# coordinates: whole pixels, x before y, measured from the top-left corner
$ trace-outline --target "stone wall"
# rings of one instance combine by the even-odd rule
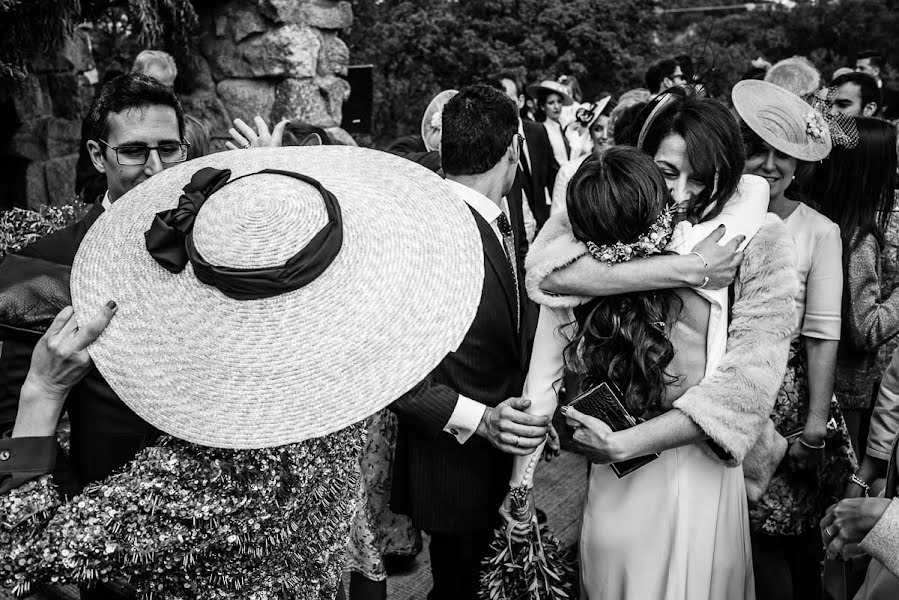
[[[352,24],[352,10],[348,1],[314,0],[233,0],[211,3],[199,3],[200,25],[197,51],[179,61],[179,79],[177,86],[186,111],[208,122],[213,138],[212,150],[222,150],[233,118],[248,120],[259,114],[272,124],[282,118],[319,125],[340,142],[355,145],[353,138],[340,128],[342,106],[351,91],[345,78],[349,57],[348,48],[337,34]],[[0,90],[0,118],[14,125],[5,133],[0,126],[0,210],[16,204],[36,208],[43,204],[58,205],[74,202],[74,179],[82,122],[93,96],[97,74],[88,31],[80,28],[56,55],[31,65],[31,73],[22,85],[4,95]]]
[[[322,0],[230,0],[205,9],[201,14],[200,56],[188,67],[194,86],[190,93],[182,97],[186,111],[201,115],[213,124],[213,132],[218,136],[226,135],[232,118],[241,118],[248,121],[258,114],[272,124],[283,118],[310,123],[324,128],[334,137],[346,143],[356,144],[349,135],[339,128],[342,116],[342,106],[351,89],[345,78],[349,57],[349,50],[337,33],[352,24],[352,12],[349,2]]]
[[[96,79],[96,70],[92,54],[90,37],[86,30],[78,29],[56,54],[42,59],[30,65],[30,74],[22,84],[13,89],[6,100],[3,118],[9,118],[19,125],[8,140],[0,140],[0,161],[6,163],[2,177],[6,180],[4,204],[20,203],[34,208],[44,204],[59,205],[71,203],[74,199],[74,180],[82,121],[87,112],[93,96],[93,83]]]

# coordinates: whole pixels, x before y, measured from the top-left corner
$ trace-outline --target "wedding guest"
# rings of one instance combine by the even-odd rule
[[[843,247],[844,290],[842,335],[838,351],[835,392],[845,416],[857,451],[863,448],[873,391],[880,376],[876,371],[877,348],[899,333],[899,292],[894,291],[887,296],[881,296],[882,256],[884,245],[884,231],[893,206],[897,164],[895,128],[887,122],[872,118],[861,117],[854,119],[858,134],[858,145],[854,148],[835,148],[829,157],[816,166],[814,176],[809,183],[809,197],[814,199],[823,214],[839,225]]]
[[[557,82],[548,80],[528,86],[528,94],[536,99],[537,106],[544,116],[543,126],[545,127],[553,152],[556,163],[560,166],[565,164],[570,159],[570,148],[564,133],[564,128],[560,122],[562,107],[573,105],[574,101],[565,87]]]
[[[64,309],[37,346],[11,439],[2,440],[0,507],[7,525],[0,532],[0,562],[3,582],[26,592],[30,582],[129,579],[141,597],[334,597],[342,572],[363,434],[359,421],[383,408],[456,347],[475,316],[483,275],[480,234],[467,209],[435,176],[398,158],[357,147],[314,147],[222,153],[198,159],[139,189],[97,224],[80,249],[72,273],[74,309]],[[126,462],[119,473],[108,476],[67,503],[57,496],[50,473],[55,430],[67,392],[90,368],[93,359],[122,400],[168,434]],[[408,346],[409,328],[384,307],[407,300],[407,318],[438,323]],[[83,315],[116,290],[121,297],[92,322]],[[431,247],[421,248],[421,219],[437,224],[427,228]],[[411,276],[424,278],[412,291],[404,284]],[[35,506],[52,518],[33,519]]]
[[[834,79],[830,86],[833,90],[833,112],[853,117],[872,117],[876,115],[880,107],[881,101],[881,92],[874,78],[862,72],[849,72]]]
[[[780,217],[796,247],[799,290],[795,299],[796,315],[786,373],[771,416],[778,432],[790,441],[789,451],[760,499],[750,504],[753,560],[757,596],[771,599],[818,598],[822,595],[820,566],[823,556],[817,524],[822,511],[840,497],[856,462],[847,428],[833,393],[842,296],[841,240],[839,227],[814,209],[785,195],[800,165],[824,160],[833,146],[824,116],[809,112],[809,106],[801,98],[780,87],[764,81],[742,81],[732,88],[733,105],[743,122],[743,138],[747,156],[744,173],[760,176],[770,183],[768,211]],[[827,425],[831,418],[836,425],[830,432]]]
[[[558,383],[569,370],[577,377],[578,390],[585,391],[603,382],[620,391],[622,400],[632,417],[645,421],[628,430],[613,432],[601,421],[567,406],[561,411],[575,426],[576,449],[593,461],[580,540],[581,590],[582,598],[645,599],[753,598],[752,567],[746,519],[746,495],[742,468],[729,466],[708,451],[704,430],[676,407],[676,402],[717,365],[725,351],[727,292],[685,289],[608,294],[572,308],[542,309],[525,391],[535,413],[551,415],[556,407]],[[589,259],[601,264],[625,264],[633,258],[659,254],[666,249],[685,254],[723,223],[739,235],[729,247],[734,248],[747,236],[751,237],[765,218],[764,181],[746,178],[743,194],[721,210],[716,217],[694,227],[687,221],[673,222],[677,207],[672,202],[663,176],[650,157],[637,149],[621,146],[586,160],[570,182],[567,211],[573,237],[564,247],[586,245]],[[658,459],[621,478],[606,464],[661,452]],[[516,459],[511,485],[528,485],[538,454]],[[557,244],[551,259],[567,259]],[[649,547],[643,541],[651,536],[654,541]]]
[[[523,289],[514,260],[513,234],[500,202],[514,184],[522,145],[517,133],[519,119],[515,103],[499,90],[483,84],[463,88],[443,109],[441,155],[447,188],[467,202],[481,233],[485,271],[482,295],[475,321],[460,344],[428,377],[392,405],[400,420],[391,509],[411,516],[414,525],[430,534],[430,555],[433,586],[429,596],[432,600],[473,600],[477,597],[481,561],[486,555],[497,520],[495,511],[506,491],[514,454],[527,454],[544,442],[548,419],[524,413],[530,402],[520,398],[525,369],[520,340]]]
[[[96,169],[87,144],[90,139],[91,132],[90,115],[82,123],[81,142],[79,148],[79,157],[76,166],[76,178],[75,193],[86,203],[98,202],[106,190],[106,179],[103,172]],[[178,72],[176,63],[171,55],[162,51],[154,50],[145,50],[137,54],[130,73],[151,77],[167,87],[172,89]],[[103,84],[110,82],[111,78]]]
[[[607,97],[597,102],[576,105],[575,119],[565,127],[565,134],[569,144],[570,152],[570,163],[574,162],[581,163],[585,157],[593,152],[595,145],[598,152],[608,143],[608,127],[609,115],[607,109],[612,97]]]
[[[673,87],[681,86],[688,83],[682,68],[674,58],[667,58],[659,61],[652,65],[646,72],[644,79],[646,86],[652,97],[654,97]]]
[[[532,241],[536,232],[545,222],[549,215],[550,195],[559,166],[555,159],[547,131],[542,124],[523,119],[520,122],[518,132],[524,139],[519,167],[517,184],[511,194],[515,196],[518,187],[535,221],[534,234],[528,233],[528,240]],[[523,110],[524,95],[520,82],[510,74],[500,74],[494,82]],[[527,213],[523,212],[527,224]],[[523,264],[524,255],[520,257]]]
[[[551,218],[528,257],[527,291],[544,305],[554,307],[582,304],[593,298],[619,293],[701,286],[705,289],[726,288],[733,281],[733,302],[728,302],[730,319],[725,352],[716,370],[707,370],[703,380],[673,404],[686,417],[702,427],[717,455],[733,467],[742,463],[749,497],[760,497],[787,448],[768,418],[784,376],[792,330],[795,326],[795,246],[780,220],[770,215],[742,254],[734,254],[715,243],[724,233],[719,231],[692,249],[701,256],[666,255],[641,258],[610,266],[588,258],[583,244],[571,246],[571,252],[559,252],[558,244],[566,248],[572,232],[563,212]],[[686,89],[665,94],[645,109],[650,116],[644,120],[636,146],[654,158],[685,218],[700,223],[715,218],[717,211],[727,206],[736,194],[758,192],[757,177],[742,175],[745,159],[739,129],[729,110],[716,100],[691,97]],[[767,204],[767,193],[761,190],[762,211]],[[734,274],[744,255],[735,282]],[[717,210],[707,210],[713,203]]]

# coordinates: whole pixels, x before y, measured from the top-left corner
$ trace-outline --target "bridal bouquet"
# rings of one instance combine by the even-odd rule
[[[550,532],[547,525],[541,526],[529,509],[529,489],[523,486],[514,488],[510,491],[511,513],[514,520],[529,524],[526,540],[520,542],[512,539],[512,527],[497,528],[481,577],[481,586],[479,597],[483,600],[569,600],[574,597],[575,564],[561,547],[560,543]]]

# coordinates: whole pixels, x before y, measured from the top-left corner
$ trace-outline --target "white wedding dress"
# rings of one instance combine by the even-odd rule
[[[620,479],[608,465],[592,465],[584,508],[580,542],[581,598],[594,600],[754,600],[754,590],[747,503],[742,467],[729,467],[709,453],[704,441],[662,452],[659,458]],[[524,395],[533,402],[529,412],[550,415],[556,410],[558,389],[564,371],[563,352],[574,334],[572,310],[542,307]],[[677,355],[671,366],[674,372],[686,374],[692,385],[716,367],[725,350],[727,331],[727,289],[714,291],[699,290],[680,294],[686,300],[679,321],[695,322],[685,327],[705,336],[705,354],[697,358],[684,357],[676,369]],[[680,223],[667,250],[685,254],[722,222],[727,228],[727,239],[740,234],[752,238],[764,219],[768,200],[768,183],[751,176],[744,176],[737,194],[715,220],[695,226]],[[511,483],[530,485],[538,454],[516,458]],[[671,338],[677,353],[678,339],[674,332]]]

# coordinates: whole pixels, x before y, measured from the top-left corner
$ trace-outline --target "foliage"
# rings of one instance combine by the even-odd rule
[[[662,57],[686,54],[693,56],[711,93],[725,98],[731,87],[749,68],[751,60],[761,55],[772,62],[797,54],[806,55],[819,66],[826,80],[838,66],[850,65],[855,52],[867,48],[879,49],[888,61],[899,62],[899,0],[800,0],[793,9],[757,1],[755,10],[716,11],[663,14],[656,9],[715,4],[702,0],[489,0],[355,0],[355,23],[347,38],[353,62],[375,65],[375,141],[383,144],[400,135],[417,131],[426,104],[437,91],[479,81],[503,71],[511,71],[529,82],[563,74],[577,75],[588,98],[604,90],[616,95],[642,84],[644,71]],[[721,0],[721,4],[744,4],[743,0]]]
[[[127,34],[145,47],[159,45],[176,51],[190,45],[191,35],[197,23],[196,10],[190,0],[0,0],[0,82],[20,79],[27,75],[29,63],[41,56],[52,55],[65,41],[74,28],[83,22],[125,24]]]
[[[384,141],[418,129],[420,116],[431,97],[441,90],[483,80],[502,71],[509,71],[528,81],[570,73],[584,79],[586,94],[632,87],[642,76],[640,57],[652,53],[654,46],[651,32],[658,27],[651,0],[462,0],[453,3],[442,0],[360,0],[354,3],[355,21],[347,40],[355,63],[374,63],[376,140]]]

